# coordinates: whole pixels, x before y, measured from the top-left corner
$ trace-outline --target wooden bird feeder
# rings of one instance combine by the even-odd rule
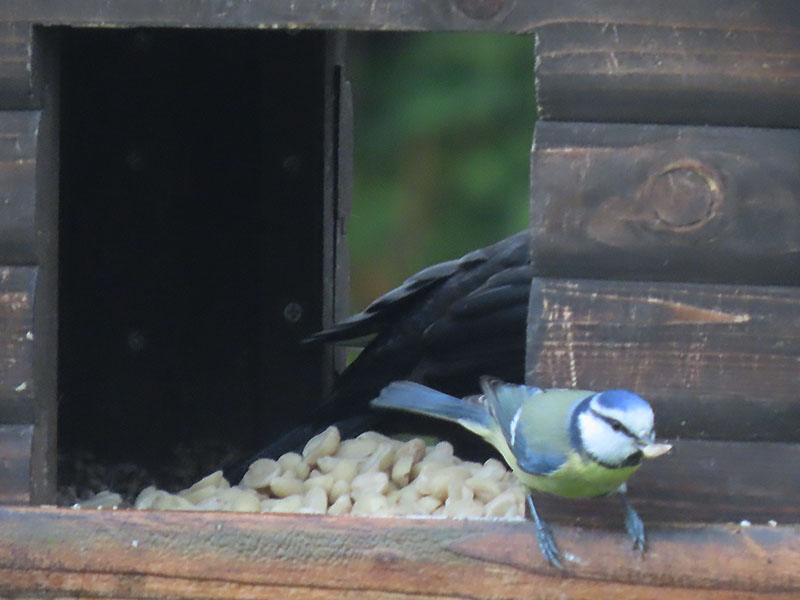
[[[0,10],[0,596],[130,598],[392,597],[459,598],[796,598],[800,596],[800,75],[800,11],[792,0],[746,1],[391,0],[383,2],[199,0],[8,0]],[[539,116],[531,157],[531,250],[536,268],[528,322],[527,380],[543,387],[632,388],[654,403],[662,436],[676,443],[672,454],[649,465],[631,481],[629,497],[648,526],[650,550],[641,560],[630,549],[615,501],[586,504],[544,497],[536,505],[554,522],[562,549],[581,558],[564,573],[555,572],[539,554],[531,523],[152,511],[80,511],[55,507],[56,449],[82,435],[98,448],[155,454],[187,432],[220,443],[234,439],[253,445],[302,419],[329,388],[338,359],[331,350],[302,348],[297,340],[346,313],[347,264],[343,241],[349,211],[352,113],[342,45],[345,30],[484,31],[536,36],[535,75]]]

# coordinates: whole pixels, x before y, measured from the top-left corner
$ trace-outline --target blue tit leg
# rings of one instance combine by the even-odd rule
[[[537,512],[533,503],[532,495],[528,492],[527,497],[527,504],[530,515],[533,519],[536,527],[536,535],[539,548],[543,555],[550,564],[559,569],[564,569],[560,561],[561,554],[557,547],[551,530],[548,524],[539,517]]]
[[[624,518],[626,529],[633,541],[633,548],[639,550],[640,553],[643,553],[645,549],[646,539],[644,526],[642,521],[627,499],[624,493],[620,491],[619,495],[624,511]]]

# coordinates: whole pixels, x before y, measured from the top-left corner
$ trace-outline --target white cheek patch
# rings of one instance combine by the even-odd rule
[[[579,415],[579,426],[584,447],[588,454],[603,463],[612,464],[620,464],[632,454],[638,450],[637,444],[626,433],[614,431],[608,423],[587,411]]]

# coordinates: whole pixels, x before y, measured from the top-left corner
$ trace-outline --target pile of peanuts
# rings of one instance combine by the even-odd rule
[[[339,430],[333,426],[308,441],[302,453],[286,453],[277,460],[260,459],[253,462],[239,484],[232,487],[219,470],[174,495],[151,486],[145,489],[135,499],[135,507],[140,509],[248,511],[253,512],[375,515],[436,516],[458,518],[489,518],[522,519],[524,514],[524,493],[513,474],[498,460],[490,458],[484,464],[463,461],[454,456],[452,445],[445,441],[429,447],[419,437],[402,442],[369,430],[353,439],[341,440]],[[102,493],[79,506],[99,508],[114,500]]]

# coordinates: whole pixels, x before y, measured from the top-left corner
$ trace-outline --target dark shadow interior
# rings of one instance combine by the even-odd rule
[[[62,68],[59,287],[59,450],[62,455],[86,452],[103,460],[141,464],[157,479],[165,469],[172,481],[185,468],[187,480],[248,453],[300,417],[322,396],[321,351],[302,349],[296,341],[320,325],[322,188],[324,34],[250,31],[62,29],[60,35]],[[72,470],[61,462],[62,484]]]

